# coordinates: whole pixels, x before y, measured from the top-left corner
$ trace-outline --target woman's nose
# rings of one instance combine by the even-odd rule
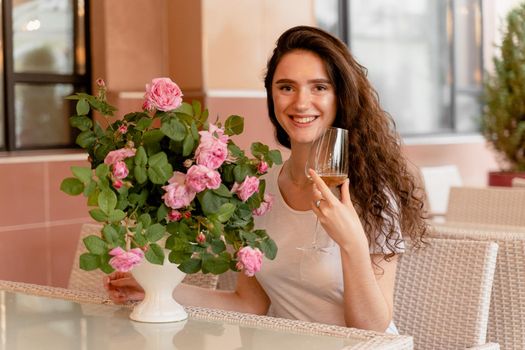
[[[308,109],[310,105],[311,100],[310,99],[310,92],[304,89],[299,89],[296,95],[296,98],[294,102],[295,108],[299,111],[303,111]]]

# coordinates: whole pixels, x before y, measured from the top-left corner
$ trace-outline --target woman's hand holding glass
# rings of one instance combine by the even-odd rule
[[[350,247],[355,248],[356,244],[364,245],[368,250],[368,242],[358,215],[352,203],[349,188],[349,181],[347,178],[340,188],[340,199],[333,193],[331,189],[315,171],[310,168],[309,175],[313,183],[313,196],[312,209],[320,223],[327,233],[341,248]]]

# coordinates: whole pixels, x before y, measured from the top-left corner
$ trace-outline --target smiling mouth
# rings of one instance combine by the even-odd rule
[[[292,120],[297,123],[300,124],[306,124],[311,122],[318,118],[317,116],[299,117],[297,117],[291,116]]]

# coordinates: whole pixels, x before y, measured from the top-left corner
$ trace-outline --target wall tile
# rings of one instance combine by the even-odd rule
[[[41,163],[24,163],[20,164],[0,164],[0,227],[21,224],[36,223],[45,221],[45,188],[44,183],[46,175],[45,170],[45,165]]]

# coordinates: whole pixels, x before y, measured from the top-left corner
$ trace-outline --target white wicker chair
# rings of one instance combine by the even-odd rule
[[[428,245],[420,249],[410,249],[400,257],[396,279],[394,299],[394,321],[400,332],[414,337],[414,348],[422,350],[431,349],[455,349],[476,348],[495,349],[499,348],[497,344],[486,344],[486,335],[491,291],[498,247],[496,243],[462,240],[428,238]]]
[[[468,239],[482,241],[496,241],[499,246],[498,254],[491,299],[487,337],[489,341],[499,343],[502,349],[525,349],[525,227],[515,228],[502,226],[465,224],[445,224],[435,224],[431,234],[436,237],[459,239]]]
[[[452,187],[450,191],[447,210],[445,218],[447,222],[453,222],[496,225],[521,226],[525,226],[525,188],[513,187],[514,188],[492,187],[481,188],[465,187]]]
[[[100,235],[101,226],[93,224],[84,224],[82,227],[70,275],[68,286],[69,289],[84,291],[101,295],[107,294],[103,287],[102,281],[104,273],[99,270],[89,271],[81,270],[79,266],[79,257],[86,251],[82,239],[89,235]],[[183,281],[185,283],[194,285],[206,288],[215,289],[217,285],[218,279],[217,275],[197,273],[198,274],[193,274],[187,275]]]

